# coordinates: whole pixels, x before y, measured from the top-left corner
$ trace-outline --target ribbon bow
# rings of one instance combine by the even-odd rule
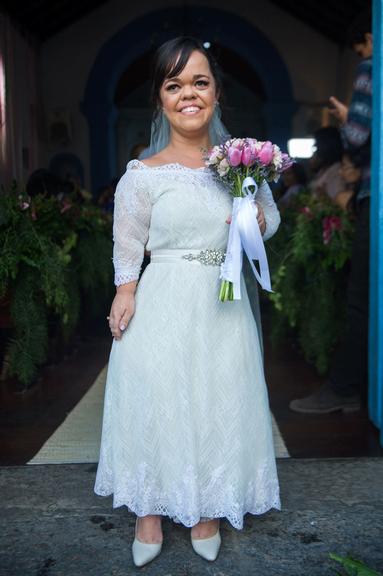
[[[268,262],[260,229],[257,221],[258,209],[255,203],[255,197],[258,190],[258,186],[252,177],[246,177],[242,184],[242,197],[234,197],[233,204],[233,209],[225,260],[221,267],[221,278],[233,282],[233,296],[235,301],[241,299],[240,281],[243,259],[243,249],[247,256],[254,274],[263,289],[272,293]],[[258,260],[259,264],[259,273],[255,266],[253,260]],[[254,186],[254,191],[249,190]]]

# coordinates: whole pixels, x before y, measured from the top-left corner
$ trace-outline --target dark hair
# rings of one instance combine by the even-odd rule
[[[314,134],[316,148],[316,155],[321,161],[321,166],[329,166],[341,160],[343,152],[343,147],[340,132],[335,126],[329,126],[318,129]]]
[[[365,43],[366,40],[365,35],[372,32],[372,19],[371,8],[369,8],[358,14],[356,18],[352,22],[348,29],[347,34],[347,41],[348,45],[352,48],[357,44]]]
[[[193,51],[199,51],[207,58],[211,71],[215,81],[217,92],[221,92],[222,86],[221,72],[217,62],[211,53],[204,47],[202,42],[196,38],[188,36],[181,36],[170,40],[161,45],[157,50],[154,56],[152,67],[152,74],[151,97],[152,104],[155,110],[159,110],[161,106],[160,91],[162,85],[166,78],[177,76],[185,67]]]
[[[39,194],[46,194],[47,197],[56,196],[60,193],[69,193],[73,190],[73,186],[70,182],[61,180],[59,177],[52,172],[46,169],[38,169],[30,174],[26,184],[26,191],[29,196],[33,197]]]

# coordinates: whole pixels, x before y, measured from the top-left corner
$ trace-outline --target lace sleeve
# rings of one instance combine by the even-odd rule
[[[266,228],[265,232],[263,236],[263,240],[267,240],[275,234],[279,226],[281,220],[279,211],[275,202],[273,198],[272,192],[267,182],[263,180],[263,182],[259,187],[256,197],[256,202],[260,204],[264,212],[266,223]]]
[[[144,255],[144,247],[147,241],[151,214],[151,205],[148,193],[143,184],[142,174],[137,168],[128,166],[126,171],[119,181],[116,189],[115,196],[113,228],[113,238],[114,242],[113,253],[113,261],[115,273],[115,285],[118,286],[138,279]]]

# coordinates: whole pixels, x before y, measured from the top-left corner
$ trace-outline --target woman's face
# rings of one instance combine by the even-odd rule
[[[207,58],[200,51],[193,51],[185,67],[176,78],[166,78],[160,89],[160,97],[163,109],[173,130],[185,135],[198,133],[206,131],[214,110],[217,95],[215,83]]]

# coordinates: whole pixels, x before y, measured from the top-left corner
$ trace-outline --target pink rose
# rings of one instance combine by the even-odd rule
[[[234,167],[238,166],[241,162],[242,156],[242,151],[239,149],[234,147],[230,147],[228,151],[228,161],[230,165],[230,166]]]
[[[259,159],[262,164],[266,166],[267,165],[272,161],[273,157],[273,152],[274,152],[272,143],[270,141],[266,141],[263,145],[261,150],[259,151],[258,156]]]

